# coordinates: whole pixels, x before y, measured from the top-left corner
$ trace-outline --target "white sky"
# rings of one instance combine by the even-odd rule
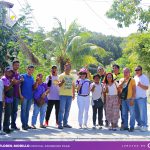
[[[110,8],[111,5],[113,0],[6,0],[15,4],[13,10],[18,17],[19,11],[21,8],[26,2],[30,4],[33,10],[33,15],[34,13],[35,18],[40,26],[44,27],[46,31],[50,31],[56,24],[55,20],[52,18],[56,17],[61,21],[64,27],[68,27],[68,26],[73,20],[77,19],[77,22],[82,26],[92,31],[100,32],[107,35],[124,36],[128,36],[129,34],[137,31],[137,27],[136,25],[132,25],[128,28],[119,29],[117,28],[117,24],[115,20],[108,19],[105,15],[106,11]],[[143,0],[142,5],[142,6],[146,7],[150,5],[150,1],[148,0]],[[37,24],[35,20],[34,23],[35,28],[37,28]]]

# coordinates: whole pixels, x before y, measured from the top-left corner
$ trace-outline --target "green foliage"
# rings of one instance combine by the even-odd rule
[[[54,28],[53,29],[49,34],[49,37],[51,44],[52,42],[51,46],[53,53],[53,55],[56,59],[57,57],[57,63],[59,64],[61,72],[63,71],[63,67],[65,63],[68,59],[70,60],[73,66],[73,68],[77,68],[88,64],[91,63],[98,63],[96,59],[93,56],[93,54],[103,54],[105,53],[104,49],[101,48],[96,45],[86,41],[91,37],[91,33],[87,32],[76,23],[76,21],[74,21],[72,22],[67,30],[63,29],[61,22],[56,18],[55,18],[58,24],[58,27]]]
[[[107,12],[106,14],[108,18],[114,19],[118,21],[118,27],[122,28],[123,26],[128,27],[129,27],[130,24],[133,24],[137,22],[138,21],[139,30],[142,31],[147,30],[150,22],[150,7],[146,10],[143,9],[140,4],[142,0],[114,0],[114,1],[111,7]]]
[[[143,67],[144,72],[150,73],[150,64],[149,60],[150,56],[150,31],[143,33],[138,33],[130,35],[124,42],[123,56],[116,61],[121,67],[121,68],[125,67],[129,67],[130,68],[133,73],[134,71],[135,66],[140,65]]]

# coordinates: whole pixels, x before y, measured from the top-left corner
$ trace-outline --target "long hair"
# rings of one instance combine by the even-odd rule
[[[104,83],[108,84],[107,76],[110,75],[112,76],[112,82],[114,82],[113,75],[112,73],[107,73],[105,77]]]

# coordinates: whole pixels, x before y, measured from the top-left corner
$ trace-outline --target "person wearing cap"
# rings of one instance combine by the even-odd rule
[[[102,85],[103,86],[101,82],[100,84],[100,76],[99,74],[95,74],[93,77],[94,82],[91,84],[90,88],[92,92],[92,101],[93,117],[93,129],[96,129],[96,122],[97,112],[98,114],[98,121],[99,129],[102,129],[103,122],[102,118],[103,120],[103,103],[102,99],[103,95],[103,89]],[[99,105],[96,105],[96,101],[98,103],[99,101]]]
[[[147,98],[146,91],[148,90],[149,86],[149,81],[148,77],[144,74],[142,72],[142,68],[140,65],[135,68],[135,77],[134,77],[136,84],[136,90],[135,107],[135,116],[137,123],[137,127],[134,129],[138,129],[142,131],[143,131],[143,132],[148,130],[148,124],[147,107]]]
[[[36,123],[39,112],[40,114],[40,128],[46,128],[46,127],[43,123],[47,107],[47,94],[49,93],[49,89],[46,83],[43,82],[43,76],[42,74],[38,74],[37,76],[38,80],[38,84],[36,88],[35,89],[33,97],[34,97],[34,106],[32,118],[32,123],[30,124],[32,124],[31,128],[34,129],[36,129]]]
[[[48,100],[48,104],[46,113],[45,122],[45,126],[48,126],[49,121],[50,117],[53,107],[54,105],[55,107],[55,113],[56,121],[56,125],[58,125],[58,119],[59,107],[60,103],[59,96],[59,87],[58,85],[59,81],[57,71],[58,73],[57,66],[52,66],[50,75],[46,77],[46,82],[48,85],[50,89],[48,94],[47,96]]]
[[[79,73],[80,75],[80,79],[78,80],[77,89],[78,92],[77,101],[79,111],[78,112],[78,118],[79,128],[82,128],[84,125],[84,128],[87,128],[88,115],[90,102],[90,81],[87,76],[87,70],[86,68],[82,68]]]
[[[19,96],[20,84],[23,80],[22,76],[20,79],[20,75],[18,71],[20,64],[21,63],[17,60],[14,60],[12,64],[13,70],[13,76],[16,80],[16,82],[13,86],[14,90],[13,95],[13,103],[12,107],[11,120],[11,129],[15,130],[19,130],[19,129],[16,124],[17,112],[18,110],[19,98],[20,100]]]
[[[3,131],[8,134],[12,131],[9,126],[10,126],[10,120],[12,108],[13,100],[13,86],[16,82],[16,81],[14,77],[12,79],[13,73],[13,68],[10,66],[9,66],[5,68],[5,72],[3,78],[2,76],[2,80],[4,85],[4,97],[5,107],[4,116],[3,127]]]
[[[33,93],[34,89],[38,86],[38,80],[39,78],[36,79],[36,82],[34,82],[34,79],[32,75],[34,71],[34,67],[33,65],[29,65],[27,68],[27,73],[21,75],[22,79],[23,77],[23,82],[21,83],[20,90],[21,88],[20,92],[21,106],[21,115],[22,129],[25,130],[31,129],[32,128],[28,125],[29,113],[31,106],[33,97]]]
[[[71,128],[73,127],[68,124],[68,119],[71,106],[72,101],[75,97],[75,84],[73,75],[70,74],[71,69],[71,65],[70,63],[66,63],[64,66],[64,73],[60,74],[59,79],[60,95],[59,99],[60,97],[60,104],[58,118],[58,129],[63,129],[64,127],[67,128]]]

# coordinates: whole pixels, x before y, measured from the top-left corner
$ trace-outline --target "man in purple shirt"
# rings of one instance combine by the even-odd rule
[[[4,85],[4,94],[5,100],[4,98],[5,106],[4,118],[3,127],[3,131],[8,134],[13,130],[10,130],[9,126],[10,124],[10,118],[12,109],[13,97],[13,86],[16,82],[15,78],[12,78],[13,72],[13,71],[12,67],[9,66],[5,68],[5,73],[3,77],[2,76],[2,80]]]
[[[46,78],[46,82],[50,88],[50,91],[48,95],[47,96],[48,100],[48,104],[45,120],[45,126],[48,126],[48,122],[51,114],[51,112],[53,108],[53,106],[55,106],[55,110],[56,122],[57,126],[58,124],[58,120],[59,106],[60,102],[59,97],[59,92],[58,79],[57,70],[57,66],[52,66],[51,71],[51,75],[47,76]]]
[[[19,130],[19,129],[16,125],[17,112],[18,110],[19,96],[20,84],[23,80],[22,76],[20,79],[20,75],[18,71],[20,63],[18,60],[14,60],[12,64],[14,74],[13,72],[13,76],[16,80],[17,81],[15,85],[13,85],[14,90],[13,95],[13,103],[12,107],[11,120],[11,128],[14,130]]]

